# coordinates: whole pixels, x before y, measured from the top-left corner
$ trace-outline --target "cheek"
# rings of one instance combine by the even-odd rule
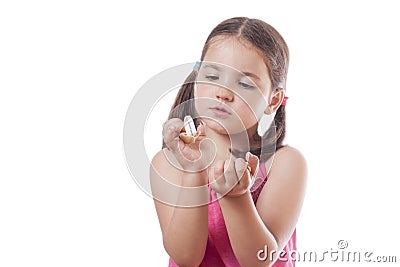
[[[241,117],[247,118],[248,122],[253,125],[260,119],[267,108],[268,104],[266,100],[266,97],[264,93],[258,90],[253,90],[251,91],[247,91],[241,92],[240,97],[237,98],[238,106],[236,110],[242,115]]]
[[[257,117],[258,115],[254,109],[250,107],[247,103],[241,101],[235,108],[235,110],[242,121],[246,128],[248,128],[256,124],[258,120]]]
[[[205,97],[209,97],[209,93],[207,93],[211,90],[206,90],[208,89],[204,87],[208,87],[207,86],[199,84],[195,84],[194,89],[194,97],[197,98]]]
[[[205,109],[210,106],[215,105],[219,102],[215,99],[215,94],[213,95],[214,91],[212,87],[205,85],[197,84],[194,89],[194,97],[196,109],[198,112],[202,112]]]
[[[238,114],[250,124],[253,125],[258,122],[259,119],[267,108],[267,103],[263,94],[257,92],[257,93],[252,92],[246,95],[242,94],[240,98],[237,98],[237,106],[235,109]]]
[[[209,90],[206,86],[197,84],[194,89],[194,95],[193,93],[194,99],[194,103],[196,111],[197,112],[199,116],[204,116],[207,112],[207,107],[208,107],[214,104],[215,106],[215,100],[213,100],[213,98],[210,94],[211,90]]]

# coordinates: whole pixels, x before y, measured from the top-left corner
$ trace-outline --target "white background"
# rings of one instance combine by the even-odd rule
[[[246,16],[262,19],[274,26],[285,37],[291,52],[291,59],[287,92],[288,97],[287,116],[288,132],[287,143],[299,149],[307,159],[309,167],[308,191],[297,229],[299,251],[312,250],[319,252],[336,250],[338,240],[347,240],[351,251],[371,251],[378,255],[395,255],[400,262],[398,248],[399,230],[398,155],[400,130],[398,126],[399,104],[399,19],[396,1],[203,1],[194,2],[154,1],[76,1],[1,1],[0,9],[0,266],[167,266],[168,256],[163,250],[160,230],[152,200],[140,190],[130,176],[124,161],[122,138],[125,113],[136,91],[152,76],[172,66],[198,60],[205,40],[211,29],[224,19],[235,16]],[[337,266],[343,264],[327,262],[318,264],[303,263],[298,266]]]

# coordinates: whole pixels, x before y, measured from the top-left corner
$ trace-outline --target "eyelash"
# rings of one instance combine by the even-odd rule
[[[252,89],[255,87],[252,85],[250,85],[246,83],[240,82],[239,83],[243,88],[248,89]]]
[[[239,85],[244,88],[247,89],[253,89],[254,87],[254,86],[243,82],[239,82]],[[215,75],[206,75],[205,78],[211,81],[215,81],[219,79],[219,77]]]
[[[214,81],[219,79],[219,77],[215,75],[206,75],[205,78],[211,81]]]

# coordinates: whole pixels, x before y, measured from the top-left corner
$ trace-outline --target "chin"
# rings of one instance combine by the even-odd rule
[[[211,129],[219,134],[228,135],[226,128],[224,128],[224,126],[217,122],[213,120],[207,119],[206,120],[207,127]]]
[[[236,127],[232,127],[232,125],[231,125],[224,127],[226,125],[224,125],[221,123],[215,122],[217,121],[207,119],[206,121],[207,127],[211,129],[215,132],[222,135],[230,135],[245,134],[247,137],[247,133],[248,129],[243,128],[243,125],[237,125]]]

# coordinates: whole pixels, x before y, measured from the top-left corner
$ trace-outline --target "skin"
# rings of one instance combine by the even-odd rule
[[[255,174],[258,164],[258,158],[250,153],[246,154],[246,159],[232,158],[227,148],[231,145],[228,133],[234,135],[243,128],[251,137],[257,128],[257,122],[263,112],[269,114],[279,108],[284,96],[284,90],[280,89],[273,91],[268,73],[268,68],[259,52],[249,44],[234,37],[219,38],[209,47],[204,60],[229,66],[241,72],[251,73],[260,78],[243,77],[233,70],[224,76],[220,71],[220,84],[198,83],[195,92],[195,98],[209,98],[212,105],[217,101],[222,102],[228,111],[237,115],[243,123],[239,128],[233,125],[230,117],[206,119],[206,125],[200,127],[201,134],[195,144],[186,144],[177,138],[183,125],[182,121],[178,119],[169,120],[164,125],[164,140],[169,148],[168,153],[175,154],[180,165],[203,167],[202,171],[188,173],[176,168],[166,158],[167,154],[161,151],[153,158],[150,172],[153,194],[157,200],[157,194],[165,193],[166,188],[158,185],[157,181],[162,177],[175,185],[182,186],[178,191],[170,192],[174,197],[175,203],[206,203],[208,198],[207,188],[198,186],[206,185],[207,181],[220,198],[219,202],[225,221],[232,248],[241,266],[271,266],[276,259],[263,262],[257,259],[257,252],[267,244],[268,250],[281,250],[287,243],[293,232],[300,213],[306,187],[307,173],[306,161],[300,152],[293,147],[287,146],[276,152],[269,174],[268,181],[262,190],[256,204],[254,204],[249,189],[251,177]],[[208,234],[208,205],[185,208],[168,205],[156,200],[155,204],[163,236],[164,247],[173,260],[180,266],[199,266],[204,256]],[[210,152],[212,146],[216,154],[213,163],[205,169],[201,159],[189,165],[186,160],[194,155],[200,158],[201,154]],[[253,82],[259,88],[254,91],[241,90],[238,81]],[[206,105],[195,107],[203,115],[210,115]],[[212,140],[212,145],[202,145],[201,141]],[[186,190],[191,187],[198,187],[195,193]],[[224,81],[227,87],[221,86]],[[260,94],[264,97],[262,101]],[[186,155],[182,155],[182,150]]]

